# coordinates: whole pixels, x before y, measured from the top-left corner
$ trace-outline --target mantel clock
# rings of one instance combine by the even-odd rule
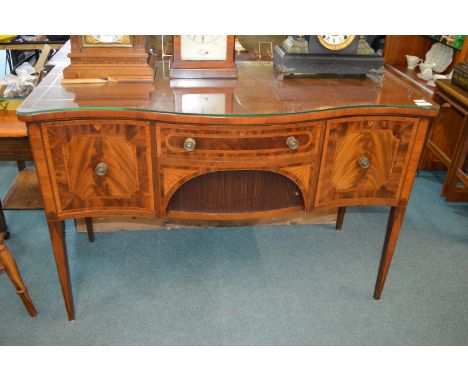
[[[63,70],[64,79],[93,78],[111,77],[116,81],[142,82],[152,82],[154,77],[153,69],[147,64],[148,56],[145,50],[144,42],[144,36],[118,35],[83,35],[79,36],[71,36],[70,41],[71,42],[70,65]]]
[[[303,36],[290,37],[281,45],[275,46],[273,61],[278,80],[294,75],[358,75],[379,76],[383,71],[384,62],[383,57],[374,51],[367,40],[372,41],[375,36],[355,35],[309,35],[304,40]],[[307,39],[308,49],[301,47]],[[303,48],[297,51],[298,46]]]
[[[174,46],[174,56],[171,65],[170,76],[173,78],[237,78],[237,68],[234,62],[234,51],[235,37],[232,35],[175,35],[173,44]]]

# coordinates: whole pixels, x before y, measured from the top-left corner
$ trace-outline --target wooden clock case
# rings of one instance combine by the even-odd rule
[[[174,53],[173,59],[171,63],[170,78],[237,78],[237,69],[234,58],[235,35],[227,35],[227,51],[226,60],[205,60],[182,60],[181,55],[181,35],[174,35],[173,39]]]
[[[88,45],[84,41],[84,36],[75,35],[70,37],[71,49],[71,53],[69,53],[70,65],[63,72],[64,79],[93,78],[111,77],[117,81],[146,82],[152,82],[154,78],[154,70],[147,64],[148,56],[145,49],[145,40],[144,36],[131,36],[132,43],[128,45],[117,45],[113,46],[105,44]]]

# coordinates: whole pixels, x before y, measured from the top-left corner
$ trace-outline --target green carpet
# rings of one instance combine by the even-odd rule
[[[387,222],[388,207],[349,208],[341,233],[329,225],[194,229],[138,232],[96,233],[96,243],[87,243],[86,234],[76,233],[72,222],[67,222],[67,241],[76,308],[76,322],[67,322],[43,211],[7,211],[6,216],[12,236],[8,244],[15,256],[38,312],[36,319],[28,316],[6,275],[0,273],[0,345],[468,345],[468,204],[449,204],[439,196],[443,174],[423,172],[417,179],[385,289],[381,301],[373,301],[372,294]],[[3,196],[16,173],[15,163],[0,163],[0,192]]]

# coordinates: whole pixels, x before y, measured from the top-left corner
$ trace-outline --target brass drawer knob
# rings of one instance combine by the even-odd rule
[[[196,143],[195,139],[191,138],[187,138],[184,142],[183,147],[185,151],[190,152],[194,150],[195,149]]]
[[[293,136],[291,136],[286,139],[286,144],[290,150],[296,150],[299,146],[299,141]]]
[[[370,166],[370,160],[365,156],[361,156],[358,161],[359,165],[362,169],[368,169]]]
[[[99,176],[104,176],[107,172],[108,167],[107,166],[106,164],[101,162],[101,163],[98,164],[95,169],[95,173]]]

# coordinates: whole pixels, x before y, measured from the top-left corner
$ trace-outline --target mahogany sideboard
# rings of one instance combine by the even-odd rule
[[[322,208],[339,207],[337,228],[341,228],[346,206],[391,206],[374,295],[375,300],[380,298],[405,213],[428,126],[438,112],[438,107],[431,99],[388,72],[380,80],[365,78],[294,78],[277,82],[270,63],[238,63],[238,80],[169,80],[164,65],[159,66],[154,83],[62,84],[62,66],[58,65],[17,110],[20,119],[26,122],[39,179],[52,245],[69,320],[75,317],[65,242],[64,219],[119,215],[210,221],[250,221],[296,211],[308,212]],[[416,105],[415,100],[427,101],[425,106]]]

